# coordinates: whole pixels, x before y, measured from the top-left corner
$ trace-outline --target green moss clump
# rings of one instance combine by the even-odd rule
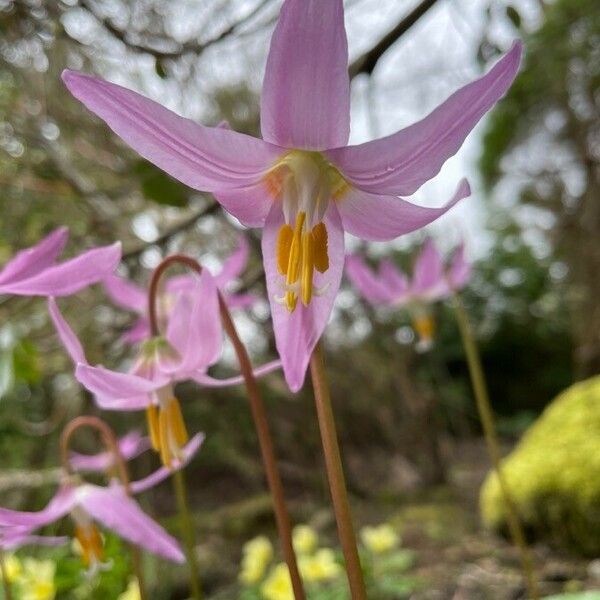
[[[572,386],[558,396],[526,433],[517,447],[503,462],[503,471],[522,520],[529,533],[538,538],[544,538],[560,546],[566,546],[584,555],[597,555],[600,551],[600,375]],[[481,490],[480,503],[484,524],[498,531],[504,531],[506,526],[504,506],[497,478],[494,473],[490,473]]]

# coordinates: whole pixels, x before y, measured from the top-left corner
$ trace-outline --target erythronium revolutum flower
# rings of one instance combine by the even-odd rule
[[[148,295],[145,289],[116,275],[111,275],[103,281],[106,292],[117,305],[137,313],[141,316],[123,337],[124,341],[134,344],[151,337],[149,320],[147,315]],[[214,278],[217,286],[230,308],[239,308],[248,307],[256,301],[256,297],[248,293],[235,293],[231,291],[230,286],[244,271],[248,262],[249,246],[245,236],[239,235],[237,248],[224,262],[220,272]],[[159,300],[159,307],[162,313],[160,320],[164,322],[173,306],[178,293],[194,289],[195,275],[180,275],[168,279],[165,284],[164,290]]]
[[[217,284],[208,270],[204,269],[201,275],[195,277],[193,289],[180,293],[168,317],[165,334],[147,339],[142,345],[129,374],[89,365],[80,342],[62,316],[54,299],[49,299],[49,311],[60,338],[76,366],[76,376],[80,383],[93,393],[99,407],[106,410],[129,411],[146,410],[152,446],[160,453],[163,463],[168,466],[179,460],[183,445],[187,442],[188,436],[178,400],[175,395],[174,386],[179,381],[192,379],[204,386],[219,387],[239,384],[244,380],[239,376],[221,380],[210,377],[207,373],[208,368],[219,360],[222,349],[222,330],[219,311]],[[263,375],[281,367],[280,361],[273,361],[254,370],[256,376]]]
[[[14,549],[25,544],[36,544],[55,545],[66,542],[66,537],[33,536],[33,531],[59,520],[69,514],[75,523],[75,536],[80,545],[85,566],[93,573],[102,567],[104,557],[102,539],[95,524],[96,522],[113,531],[121,537],[153,553],[175,562],[184,562],[184,557],[177,542],[157,523],[143,512],[118,481],[114,480],[106,487],[83,482],[76,476],[66,476],[53,498],[45,508],[37,512],[26,512],[0,508],[0,547]],[[141,493],[163,481],[172,474],[172,470],[162,467],[149,475],[128,485],[132,494]],[[204,439],[203,434],[196,434],[184,448],[177,469],[185,467],[198,450]]]
[[[66,296],[77,292],[87,286],[100,281],[115,269],[121,258],[121,245],[117,243],[110,246],[94,248],[60,264],[56,264],[56,260],[66,244],[69,231],[65,228],[58,228],[33,247],[19,252],[4,267],[0,272],[0,294],[9,294],[27,296]]]
[[[464,243],[460,244],[454,252],[447,269],[445,269],[441,255],[432,240],[428,238],[415,262],[411,278],[401,271],[388,259],[381,261],[376,273],[372,270],[359,255],[349,255],[346,259],[346,270],[349,278],[364,298],[375,306],[385,305],[395,307],[406,307],[412,315],[413,326],[419,337],[419,348],[423,350],[428,349],[433,341],[435,325],[430,309],[432,303],[446,298],[466,284],[471,274],[471,266],[465,257]]]
[[[105,451],[91,455],[83,454],[75,452],[71,452],[70,457],[70,464],[73,470],[80,471],[104,472],[109,470],[114,464],[114,457],[111,452]],[[143,436],[137,431],[132,431],[127,434],[118,440],[118,446],[119,452],[125,461],[135,458],[147,450],[151,448],[151,443],[149,438]]]
[[[190,187],[214,193],[223,207],[248,227],[263,227],[263,256],[277,344],[288,384],[294,392],[301,387],[311,354],[327,322],[341,279],[344,260],[344,230],[366,240],[388,240],[420,228],[438,218],[470,192],[463,181],[451,201],[440,209],[415,206],[398,196],[411,194],[437,174],[445,161],[455,154],[472,128],[508,89],[518,69],[522,46],[518,43],[484,76],[459,90],[423,120],[388,137],[355,146],[347,146],[350,126],[348,56],[342,0],[285,0],[272,38],[261,96],[261,140],[223,128],[208,128],[183,118],[135,92],[84,74],[66,70],[62,76],[71,93],[101,118],[138,153]]]

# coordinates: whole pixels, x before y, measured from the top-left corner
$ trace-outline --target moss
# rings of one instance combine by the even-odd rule
[[[582,554],[597,555],[600,550],[600,375],[572,386],[557,397],[527,432],[515,450],[504,460],[503,470],[522,520],[528,531],[536,537],[548,539],[557,545],[566,546]],[[482,486],[480,501],[483,520],[487,526],[500,531],[505,530],[505,514],[497,477],[491,472]]]

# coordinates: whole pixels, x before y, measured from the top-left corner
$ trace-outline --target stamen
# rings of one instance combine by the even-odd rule
[[[314,253],[314,240],[312,232],[305,232],[302,236],[302,274],[301,287],[302,301],[305,306],[308,306],[312,297],[313,285],[313,279],[314,261],[313,257]]]
[[[168,409],[170,412],[170,419],[176,443],[181,447],[185,445],[189,440],[187,429],[185,425],[178,400],[174,398],[170,403]]]
[[[421,341],[428,344],[433,340],[435,329],[435,323],[433,317],[428,314],[414,316],[413,323],[413,327],[417,333]]]
[[[147,423],[151,441],[152,446],[155,451],[159,451],[160,447],[159,420],[158,413],[158,409],[154,403],[152,403],[147,407],[146,412]]]
[[[293,228],[288,224],[284,224],[280,229],[277,242],[277,261],[279,273],[282,275],[287,275],[291,247],[293,236]]]
[[[312,236],[314,240],[314,254],[313,258],[314,262],[314,266],[319,272],[323,273],[329,269],[328,246],[328,235],[326,227],[324,223],[320,222],[312,229]]]
[[[169,436],[170,432],[168,415],[168,411],[161,407],[159,414],[159,425],[160,445],[159,449],[162,463],[169,468],[173,458]]]
[[[182,448],[189,440],[187,429],[181,411],[180,404],[176,398],[170,398],[161,404],[157,411],[158,415],[157,422],[158,447],[156,449],[160,454],[162,463],[167,467],[171,467],[173,462],[181,460]]]
[[[84,526],[78,524],[75,528],[75,536],[80,545],[82,554],[82,561],[86,567],[93,563],[102,563],[104,555],[102,538],[95,524],[91,523]]]

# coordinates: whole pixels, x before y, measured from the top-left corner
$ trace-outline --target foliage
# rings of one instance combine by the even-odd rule
[[[600,377],[596,377],[572,386],[557,397],[525,435],[517,447],[503,462],[503,473],[524,523],[535,536],[548,538],[556,544],[567,545],[580,552],[595,556],[600,550],[600,521],[598,517],[598,508],[600,501],[600,415],[598,408],[600,401]],[[505,529],[505,513],[499,483],[495,474],[490,472],[481,490],[481,509],[485,524],[496,529]]]

